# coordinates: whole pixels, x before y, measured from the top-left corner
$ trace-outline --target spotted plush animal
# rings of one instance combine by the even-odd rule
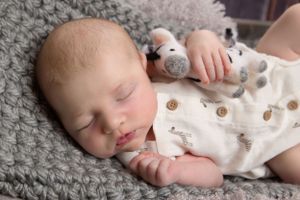
[[[252,91],[262,88],[267,84],[267,79],[264,73],[268,67],[268,63],[256,52],[250,49],[243,44],[232,42],[230,47],[226,50],[232,66],[230,74],[225,76],[223,82],[215,82],[208,84],[203,84],[193,72],[191,69],[191,64],[187,56],[185,47],[179,43],[173,35],[168,30],[161,28],[153,29],[150,34],[153,44],[144,48],[148,60],[154,61],[154,65],[161,74],[161,75],[176,79],[189,78],[201,87],[211,90],[219,92],[229,97],[238,98],[244,94],[245,90]]]

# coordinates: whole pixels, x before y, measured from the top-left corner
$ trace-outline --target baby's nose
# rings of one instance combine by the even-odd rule
[[[110,134],[112,133],[120,127],[124,122],[125,121],[123,116],[118,114],[109,113],[104,116],[103,117],[103,123],[102,121],[103,128],[103,132],[106,134]]]

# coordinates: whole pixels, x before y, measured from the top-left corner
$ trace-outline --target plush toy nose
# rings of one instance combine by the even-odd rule
[[[190,63],[188,59],[186,57],[178,55],[171,55],[167,57],[165,61],[165,68],[167,72],[171,77],[176,78],[184,78],[188,73],[190,69]]]

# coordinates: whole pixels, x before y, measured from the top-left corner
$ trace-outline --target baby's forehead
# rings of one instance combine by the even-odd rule
[[[69,22],[67,23],[62,25],[56,29],[52,32],[50,34],[46,42],[53,43],[53,45],[49,45],[50,47],[53,46],[57,47],[66,48],[70,46],[73,48],[77,48],[81,47],[86,48],[86,46],[95,46],[96,42],[101,38],[105,36],[104,35],[103,31],[95,26],[91,26],[91,24],[86,22],[87,23],[81,22],[83,23],[73,22]]]
[[[70,75],[70,72],[84,69],[86,66],[93,65],[95,60],[94,58],[100,55],[111,54],[117,56],[121,54],[125,54],[136,58],[137,51],[133,42],[125,30],[116,24],[105,20],[97,19],[82,19],[68,22],[54,29],[49,35],[45,42],[39,57],[43,68],[49,76],[49,80],[59,81]],[[45,74],[40,73],[43,77]]]
[[[52,32],[49,36],[49,42],[54,44],[49,46],[57,47],[50,49],[56,51],[59,49],[63,50],[67,50],[65,56],[70,55],[71,52],[76,55],[84,53],[82,52],[91,53],[96,52],[99,48],[104,49],[107,51],[115,50],[116,51],[123,47],[127,47],[126,50],[128,50],[132,45],[127,44],[132,42],[126,32],[118,25],[114,23],[105,20],[95,19],[85,19],[81,20],[68,22],[60,26]]]

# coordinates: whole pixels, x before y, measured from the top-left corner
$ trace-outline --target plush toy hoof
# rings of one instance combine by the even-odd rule
[[[262,76],[257,79],[256,84],[257,88],[261,88],[265,86],[267,83],[267,78],[264,76]]]
[[[247,81],[248,79],[248,72],[246,67],[242,67],[240,71],[240,81],[243,83]]]
[[[245,91],[244,87],[240,85],[236,92],[233,93],[232,97],[235,98],[239,98],[241,95],[242,97],[242,95]]]
[[[264,72],[267,68],[267,63],[264,59],[263,61],[261,61],[259,65],[258,72],[260,73]]]

